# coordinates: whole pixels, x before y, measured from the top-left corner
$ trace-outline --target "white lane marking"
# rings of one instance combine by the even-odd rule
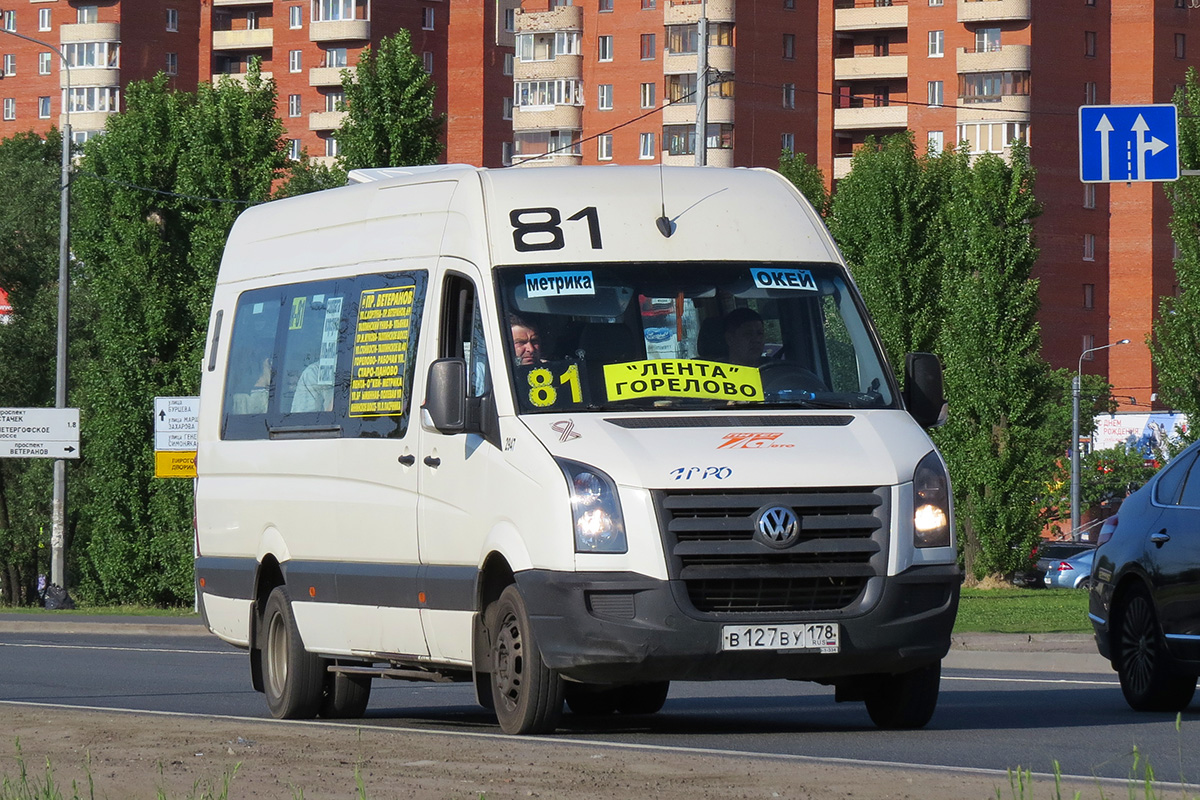
[[[87,645],[56,644],[34,643],[16,643],[0,642],[0,647],[15,647],[53,649],[88,650],[100,650],[130,652],[163,653],[233,655],[245,655],[244,651],[230,650],[199,650],[164,648],[126,647]]]
[[[714,748],[613,742],[552,736],[515,737],[502,733],[365,725],[373,732],[422,736],[443,736],[511,743],[517,741],[537,746],[565,745],[617,751],[630,750],[685,755],[703,755],[800,763],[844,765],[855,767],[866,766],[893,769],[985,776],[1008,781],[1012,769],[995,769],[879,760],[754,752]],[[0,700],[0,706],[15,706],[104,713],[135,714],[202,720],[217,720],[285,726],[303,726],[347,730],[351,724],[312,720],[280,720],[268,718],[158,711],[145,711],[64,704]],[[1032,776],[1041,779],[1098,783],[1115,787],[1128,787],[1128,779],[1106,778],[1089,775],[1078,775],[1031,772]],[[1182,790],[1181,784],[1156,781],[1156,787],[1169,791]],[[363,727],[363,720],[353,720],[352,724]]]
[[[949,676],[943,675],[942,680],[972,681],[983,682],[999,682],[1009,684],[1018,683],[1041,684],[1053,684],[1057,685],[1066,684],[1097,686],[1109,686],[1120,685],[1116,678],[1109,680],[1052,679],[1046,678],[1028,678],[973,676]]]

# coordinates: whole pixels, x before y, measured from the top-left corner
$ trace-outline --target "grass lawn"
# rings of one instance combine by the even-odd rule
[[[1087,615],[1089,593],[1084,590],[1060,589],[975,589],[963,588],[954,631],[958,633],[976,632],[1027,633],[1092,633],[1092,628]]]

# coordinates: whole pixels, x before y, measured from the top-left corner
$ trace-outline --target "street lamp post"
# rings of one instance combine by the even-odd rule
[[[55,45],[0,27],[0,32],[49,48],[59,55],[63,67],[66,90],[64,95],[61,157],[59,260],[55,391],[55,409],[66,409],[67,381],[67,327],[69,284],[69,195],[71,156],[70,97],[70,66],[63,52]],[[66,462],[62,458],[54,461],[53,476],[51,546],[51,583],[65,589]]]
[[[1071,535],[1074,539],[1078,534],[1081,516],[1080,509],[1080,455],[1079,451],[1080,429],[1080,399],[1082,362],[1088,354],[1120,345],[1127,344],[1131,341],[1127,338],[1106,345],[1087,349],[1082,352],[1079,358],[1077,370],[1072,382],[1072,427],[1071,462]]]

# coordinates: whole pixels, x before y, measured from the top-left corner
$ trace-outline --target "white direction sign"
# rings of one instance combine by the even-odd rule
[[[1084,183],[1119,182],[1174,181],[1180,177],[1178,143],[1177,110],[1173,104],[1080,106],[1079,113],[1080,178]]]
[[[154,403],[155,451],[193,451],[197,450],[198,414],[199,397],[156,397]]]
[[[79,458],[80,431],[79,426],[79,408],[0,408],[0,458],[52,458],[56,459]]]

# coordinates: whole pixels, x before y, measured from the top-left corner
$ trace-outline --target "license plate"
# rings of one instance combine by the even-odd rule
[[[722,627],[722,640],[721,647],[722,651],[735,650],[817,650],[822,653],[838,653],[840,646],[839,642],[840,626],[836,623],[800,623],[795,624],[761,625],[726,625]]]

